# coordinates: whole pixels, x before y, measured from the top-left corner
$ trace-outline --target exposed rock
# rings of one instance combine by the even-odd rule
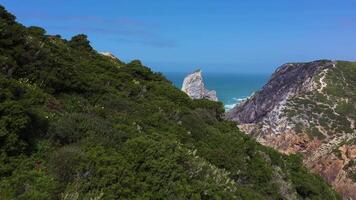
[[[212,90],[210,91],[206,89],[203,81],[202,74],[201,70],[198,70],[191,74],[190,74],[184,79],[182,87],[182,91],[184,92],[193,99],[208,99],[214,101],[218,101],[216,93],[216,91]]]
[[[346,199],[352,199],[350,200],[356,199],[356,184],[350,177],[351,173],[356,173],[356,145],[343,145],[336,149],[337,155],[334,153],[332,153],[321,155],[314,160],[306,158],[305,161],[306,165],[314,171],[322,175],[327,181],[333,185],[336,190],[343,194]]]
[[[111,53],[109,52],[100,52],[100,54],[108,57],[112,59],[113,59],[117,60],[118,58]]]
[[[343,146],[346,142],[352,144],[356,137],[355,123],[356,102],[353,102],[355,93],[355,86],[356,64],[347,62],[336,62],[323,60],[306,63],[291,63],[283,65],[277,69],[265,86],[248,99],[229,111],[225,117],[230,120],[238,122],[241,129],[253,136],[262,144],[275,148],[284,153],[302,153],[305,157],[304,162],[306,166],[323,176],[335,189],[343,195],[344,199],[356,199],[356,184],[350,177],[351,172],[356,173],[356,159],[355,154],[356,144]],[[332,152],[340,152],[339,157]]]
[[[236,121],[243,123],[253,123],[260,122],[267,118],[274,118],[279,117],[281,107],[285,104],[287,99],[293,96],[310,91],[314,90],[314,85],[312,78],[321,71],[328,68],[333,67],[333,63],[324,61],[316,61],[311,63],[307,63],[285,64],[278,68],[264,87],[241,105],[235,107],[227,114],[227,118]]]

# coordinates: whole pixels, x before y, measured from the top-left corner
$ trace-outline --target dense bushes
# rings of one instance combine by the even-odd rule
[[[0,73],[0,87],[1,91],[0,98],[0,148],[1,152],[11,155],[16,155],[22,153],[28,153],[27,151],[31,149],[31,143],[38,137],[43,136],[47,128],[47,123],[45,118],[38,113],[37,108],[38,105],[44,102],[45,95],[37,91],[24,83],[7,79]]]
[[[224,111],[222,104],[205,100],[192,100],[176,88],[160,74],[153,72],[139,61],[133,61],[129,64],[97,54],[91,47],[86,35],[78,35],[67,41],[57,36],[46,36],[43,29],[35,27],[26,28],[15,22],[13,16],[0,7],[0,62],[1,66],[0,83],[0,151],[0,199],[175,199],[285,199],[281,191],[282,183],[288,183],[290,191],[299,198],[312,199],[336,199],[335,194],[325,182],[316,176],[308,173],[298,160],[257,144],[254,140],[240,132],[234,123],[223,121],[220,117]]]
[[[91,48],[90,44],[89,40],[88,40],[86,35],[82,34],[78,34],[80,35],[77,35],[73,37],[72,38],[69,42],[69,45],[74,48],[82,49],[87,51],[91,51],[92,50],[92,46]]]

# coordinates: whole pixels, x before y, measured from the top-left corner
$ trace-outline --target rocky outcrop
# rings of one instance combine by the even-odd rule
[[[218,101],[217,94],[216,96],[216,91],[212,90],[210,91],[206,89],[204,84],[202,76],[202,71],[200,70],[198,70],[191,74],[190,74],[184,79],[182,87],[182,91],[184,92],[193,99],[208,99],[214,101]]]
[[[356,144],[345,144],[334,149],[333,152],[325,154],[321,154],[317,156],[306,157],[305,162],[306,166],[311,169],[315,172],[323,176],[327,181],[333,185],[336,190],[343,194],[344,198],[353,200],[356,199],[356,185],[354,181],[356,173]]]
[[[257,139],[262,144],[275,148],[284,153],[302,153],[305,157],[304,161],[306,166],[323,176],[335,189],[343,195],[344,199],[356,199],[356,184],[351,177],[356,176],[355,170],[356,162],[354,154],[356,146],[355,142],[356,136],[355,122],[356,118],[356,103],[354,99],[356,83],[356,63],[321,60],[307,63],[291,63],[283,65],[277,69],[265,86],[248,99],[229,111],[226,115],[226,119],[238,122],[240,128]]]
[[[268,118],[278,118],[280,113],[281,107],[285,104],[287,99],[293,96],[310,91],[314,89],[313,77],[321,71],[333,67],[333,62],[318,61],[306,64],[305,63],[287,64],[283,65],[277,69],[268,82],[263,88],[241,105],[234,108],[227,114],[227,118],[236,121],[243,123],[255,123],[260,122]],[[265,122],[271,122],[275,120],[268,120]]]
[[[108,57],[115,60],[118,59],[118,58],[111,53],[109,52],[100,52],[100,54]]]

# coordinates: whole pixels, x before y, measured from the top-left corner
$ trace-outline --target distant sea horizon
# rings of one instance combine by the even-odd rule
[[[236,105],[242,101],[246,99],[261,88],[265,84],[266,84],[271,74],[253,74],[231,73],[220,73],[204,72],[203,70],[203,79],[205,86],[208,90],[215,90],[217,93],[218,99],[224,104],[225,110],[231,109]],[[177,88],[181,89],[183,81],[186,76],[193,72],[162,72],[165,77],[173,83]]]

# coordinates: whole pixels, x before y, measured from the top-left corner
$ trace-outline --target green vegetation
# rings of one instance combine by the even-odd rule
[[[78,35],[68,41],[56,36],[45,35],[45,30],[37,27],[25,27],[15,21],[15,17],[0,6],[0,116],[0,199],[46,200],[51,199],[251,199],[285,199],[283,191],[288,190],[289,194],[301,199],[341,199],[320,177],[310,173],[303,167],[299,156],[284,156],[269,148],[261,146],[248,136],[240,132],[234,123],[223,121],[220,117],[224,110],[222,104],[205,100],[192,100],[176,88],[159,73],[154,73],[138,61],[133,61],[128,64],[96,53],[85,35]]]
[[[343,168],[346,169],[347,169],[347,174],[350,179],[354,182],[356,182],[356,171],[355,173],[356,165],[356,161],[355,159],[351,159],[348,164]]]
[[[353,182],[356,182],[356,172],[353,172],[351,175],[351,180],[352,178]]]
[[[323,81],[328,85],[320,92],[318,91],[313,91],[301,96],[296,97],[287,103],[286,116],[293,121],[298,122],[300,118],[306,119],[310,124],[303,127],[299,126],[295,129],[299,132],[307,132],[311,137],[324,138],[323,134],[314,127],[316,126],[320,126],[324,128],[324,134],[331,135],[337,133],[341,134],[346,133],[351,133],[355,132],[351,125],[351,119],[356,121],[356,87],[355,89],[356,81],[356,63],[350,62],[338,61],[335,67],[329,69]],[[314,78],[315,81],[318,85],[321,77],[321,75]]]
[[[339,148],[345,145],[350,146],[356,145],[356,138],[352,138],[348,140],[344,140],[337,145],[333,147],[332,153],[338,157],[338,158],[342,159],[341,150],[340,152]],[[345,166],[344,169],[348,169],[349,168],[351,169],[352,166],[356,164],[356,160],[353,160],[353,159],[348,163],[349,164]]]

